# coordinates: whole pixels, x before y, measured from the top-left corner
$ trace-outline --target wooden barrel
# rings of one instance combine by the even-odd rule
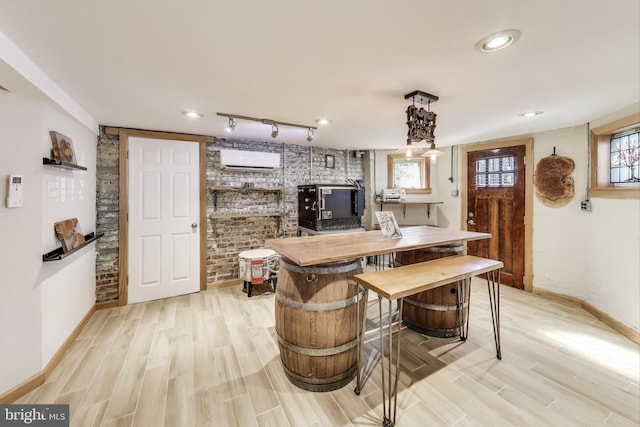
[[[450,337],[459,336],[460,328],[457,301],[457,285],[453,283],[448,285],[415,294],[403,299],[403,320],[407,327],[426,335],[437,337]],[[461,242],[452,244],[396,253],[396,264],[405,265],[457,255],[464,254],[465,247]],[[463,300],[465,315],[468,309],[468,299]]]
[[[341,261],[305,267],[298,266],[286,259],[282,259],[280,269],[275,301],[275,324],[282,363],[287,377],[295,385],[308,391],[331,391],[342,387],[350,382],[356,374],[358,345],[357,305],[361,321],[364,314],[365,303],[362,299],[363,293],[358,294],[357,285],[350,277],[363,271],[360,259]]]

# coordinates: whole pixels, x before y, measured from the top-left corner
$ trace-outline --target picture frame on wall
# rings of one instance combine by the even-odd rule
[[[326,155],[325,156],[325,168],[331,168],[331,169],[335,168],[335,159],[334,155],[330,155],[328,154]]]
[[[54,160],[63,162],[75,165],[77,164],[74,150],[71,138],[68,137],[58,132],[54,131],[50,131],[50,136],[52,144],[52,148],[53,156]]]

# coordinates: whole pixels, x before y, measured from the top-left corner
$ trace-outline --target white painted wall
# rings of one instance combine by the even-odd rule
[[[587,125],[533,134],[534,165],[542,158],[551,154],[555,145],[557,154],[572,158],[577,166],[572,174],[575,184],[575,196],[565,207],[553,208],[542,205],[534,195],[533,208],[533,287],[581,299],[633,330],[640,332],[640,200],[602,199],[591,199],[592,212],[580,211],[580,201],[587,197],[588,173],[588,154]],[[432,182],[444,204],[438,206],[437,225],[441,227],[459,229],[461,225],[461,197],[451,197],[451,189],[462,189],[458,174],[454,168],[454,183],[449,183],[452,168],[439,160],[439,167],[432,176]],[[589,123],[592,128],[632,114],[640,109],[640,104],[635,104]],[[456,163],[458,172],[462,166],[459,159]]]
[[[69,335],[95,303],[95,249],[92,245],[62,261],[42,263],[42,254],[58,247],[53,230],[53,222],[77,216],[85,233],[95,230],[95,181],[96,137],[94,133],[57,110],[41,102],[0,90],[0,200],[0,233],[2,244],[0,248],[1,288],[0,314],[0,394],[17,386],[42,370]],[[49,130],[56,130],[72,138],[78,162],[88,168],[88,172],[72,172],[53,169],[42,165],[42,157],[49,157],[51,144]],[[25,191],[23,208],[7,209],[4,203],[7,176],[12,173],[24,174]],[[58,197],[48,197],[49,181],[58,189]],[[61,192],[63,185],[74,190]]]
[[[587,215],[589,229],[586,256],[589,274],[583,294],[585,301],[636,331],[640,331],[640,200],[608,199],[591,199],[592,212]],[[640,111],[640,103],[638,103],[591,122],[590,126],[594,128]]]
[[[41,370],[42,342],[41,288],[39,284],[39,275],[42,267],[41,256],[42,226],[41,222],[42,202],[40,183],[42,170],[41,159],[41,143],[44,112],[43,105],[0,90],[0,272],[0,357],[0,394],[26,380]],[[8,174],[24,174],[24,203],[22,208],[6,208],[5,202],[7,186]]]
[[[41,182],[42,214],[42,247],[41,252],[45,253],[60,246],[56,238],[53,226],[54,222],[77,217],[84,234],[95,231],[96,205],[96,152],[97,146],[96,135],[84,126],[66,116],[50,106],[45,106],[41,141],[42,157],[48,157],[51,147],[49,130],[55,130],[71,138],[78,164],[87,167],[87,171],[75,170],[71,171],[43,166]],[[95,242],[87,247],[65,259],[60,261],[43,263],[41,274],[42,302],[42,362],[43,368],[95,303]]]

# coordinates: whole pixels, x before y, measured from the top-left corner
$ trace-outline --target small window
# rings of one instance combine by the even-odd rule
[[[589,191],[589,197],[622,198],[640,198],[639,148],[640,130],[640,112],[590,130],[591,165]]]
[[[610,164],[610,182],[613,184],[635,183],[640,182],[640,178],[638,173],[639,161],[639,141],[640,129],[637,128],[629,132],[613,135],[611,139],[610,146],[611,161]]]
[[[388,154],[388,188],[404,188],[408,194],[431,194],[429,178],[430,174],[430,164],[425,158],[421,157],[407,159],[403,154]]]
[[[495,157],[483,158],[476,160],[475,182],[477,188],[496,188],[513,187],[515,184],[515,160],[514,156],[504,156],[502,157]]]

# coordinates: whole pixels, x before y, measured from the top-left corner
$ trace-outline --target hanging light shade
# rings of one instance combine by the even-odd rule
[[[406,145],[398,149],[396,152],[405,154],[405,157],[408,159],[412,158],[415,155],[422,153],[423,149],[417,145],[413,144],[410,138],[407,138]]]
[[[429,157],[431,161],[432,164],[435,164],[437,160],[437,157],[445,154],[444,152],[437,149],[434,142],[433,144],[432,142],[430,149],[420,155],[423,157]]]

